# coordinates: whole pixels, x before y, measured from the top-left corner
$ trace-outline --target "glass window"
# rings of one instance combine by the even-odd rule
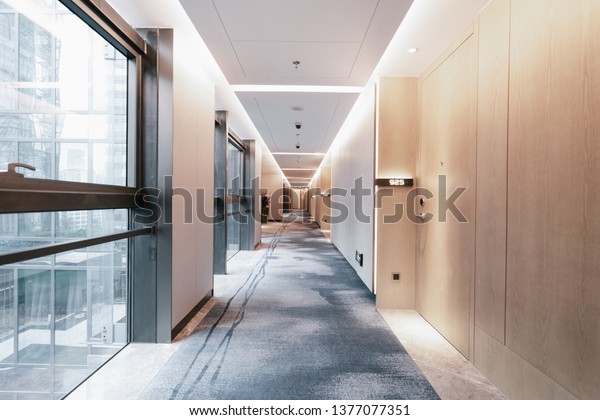
[[[241,195],[242,182],[243,178],[243,152],[230,142],[228,144],[228,169],[227,167],[228,175],[228,195]]]
[[[15,152],[16,148],[14,144],[9,142],[0,142],[0,171],[7,171],[7,164],[11,162],[15,162],[16,158]],[[0,131],[4,130],[1,126],[2,122],[0,118]]]
[[[35,8],[25,2],[0,3],[0,170],[4,170],[7,163],[17,161],[35,166],[36,172],[19,169],[27,177],[118,185],[127,185],[126,145],[127,141],[128,59],[77,17],[55,0],[44,2],[35,2]]]
[[[51,215],[50,213],[23,213],[18,215],[18,236],[21,238],[49,238],[52,236]]]
[[[228,261],[231,258],[239,252],[241,248],[241,226],[239,220],[239,213],[235,213],[227,216],[227,246],[226,257]]]
[[[129,59],[57,0],[0,0],[0,171],[6,171],[8,163],[18,162],[35,166],[37,170],[17,169],[28,178],[126,186],[128,173],[134,166],[128,160],[128,125],[129,71],[134,54]],[[128,253],[128,240],[122,240],[3,265],[0,271],[0,398],[62,398],[126,344],[128,339]],[[0,214],[0,255],[55,244],[105,236],[128,231],[130,210],[126,209],[42,212],[38,205],[14,214]],[[67,188],[63,183],[51,183],[58,189]],[[58,208],[54,201],[46,208]],[[19,189],[8,182],[8,188]]]
[[[16,142],[18,149],[18,162],[25,163],[35,166],[37,171],[26,170],[22,170],[26,175],[28,177],[32,178],[51,179],[54,172],[53,160],[54,152],[52,142],[39,142],[22,141]]]

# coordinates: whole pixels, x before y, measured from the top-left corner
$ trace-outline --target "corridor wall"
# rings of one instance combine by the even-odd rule
[[[262,147],[255,147],[255,157],[254,161],[256,181],[255,182],[258,187],[257,197],[255,203],[255,207],[254,212],[256,219],[254,225],[255,231],[254,235],[255,243],[256,248],[261,242],[262,231],[261,222],[261,189],[262,163],[263,151]]]
[[[319,169],[315,174],[309,185],[310,197],[310,213],[313,220],[321,227],[322,208],[323,202],[321,192],[322,194],[321,181],[321,173]]]
[[[415,252],[416,224],[408,218],[409,204],[406,199],[411,187],[386,187],[377,189],[375,200],[375,254],[374,265],[377,307],[383,309],[415,309],[416,302]],[[419,140],[418,107],[418,78],[383,77],[378,84],[377,107],[376,119],[377,123],[376,152],[376,178],[394,178],[399,177],[416,178]],[[394,273],[399,275],[398,281],[393,278]]]
[[[508,72],[490,67],[484,70],[485,82],[497,82],[496,110],[508,99],[507,140],[480,135],[479,144],[500,148],[507,146],[507,153],[487,153],[481,157],[477,168],[498,167],[493,186],[506,185],[506,252],[505,295],[496,291],[502,287],[502,277],[484,277],[485,271],[480,270],[482,287],[477,297],[493,303],[489,306],[478,306],[476,311],[475,364],[509,394],[530,398],[600,398],[600,274],[600,261],[597,257],[600,247],[600,223],[595,215],[600,214],[600,190],[596,182],[600,173],[600,56],[600,28],[595,24],[600,18],[600,3],[594,0],[509,2],[498,0],[481,15],[481,32],[487,31],[489,43],[497,34],[498,20],[509,20],[508,49],[504,40],[504,56],[509,58]],[[488,260],[493,264],[497,259],[492,246],[483,247],[483,233],[478,242],[482,244],[480,267]],[[495,207],[501,207],[501,201],[495,206],[483,207],[477,220],[497,217]],[[501,319],[502,307],[506,307],[503,337]],[[480,101],[481,105],[490,107],[492,103]],[[507,177],[501,177],[505,164]],[[496,240],[499,246],[502,242],[501,234]]]
[[[327,158],[327,162],[322,165],[320,171],[320,190],[322,194],[320,210],[319,223],[321,230],[327,233],[330,231],[331,205],[331,198],[330,194],[331,184],[331,166]]]
[[[276,221],[281,221],[283,218],[283,188],[284,180],[283,176],[280,172],[276,173],[265,171],[265,166],[263,166],[263,172],[260,179],[261,191],[265,192],[270,196],[269,215],[269,220]]]
[[[435,220],[419,227],[417,243],[417,308],[421,313],[510,398],[571,398],[600,399],[600,266],[600,223],[594,215],[600,214],[600,188],[595,181],[600,177],[600,56],[600,29],[593,23],[600,19],[600,3],[593,0],[519,1],[493,0],[420,79],[420,149],[418,186],[432,187],[438,197],[464,186],[466,190],[455,203],[467,220],[462,223],[449,215],[445,226]],[[443,192],[435,184],[435,175],[447,175],[447,192]]]
[[[373,290],[373,204],[375,125],[375,87],[370,85],[366,92],[361,95],[334,143],[330,151],[331,165],[331,186],[339,190],[331,195],[331,240],[352,266],[369,289]],[[357,252],[362,255],[362,267],[355,257]],[[353,192],[357,185],[368,192]]]
[[[197,189],[203,189],[207,198],[213,197],[214,173],[214,86],[203,77],[201,58],[195,56],[180,32],[174,30],[173,63],[173,187],[190,191],[195,202]],[[213,227],[211,223],[201,220],[194,214],[191,220],[186,220],[185,203],[183,197],[175,196],[173,200],[173,210],[172,327],[176,326],[208,296],[213,292]],[[212,216],[213,208],[212,199],[194,203],[193,210],[200,205],[204,215]]]

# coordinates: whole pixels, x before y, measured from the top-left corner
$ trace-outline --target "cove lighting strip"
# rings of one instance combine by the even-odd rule
[[[297,155],[314,156],[325,156],[325,153],[311,153],[303,152],[305,153],[299,152],[273,152],[270,154],[275,155],[288,155],[293,156]]]
[[[323,86],[301,85],[230,85],[235,92],[275,92],[308,93],[363,93],[364,87],[360,86]]]

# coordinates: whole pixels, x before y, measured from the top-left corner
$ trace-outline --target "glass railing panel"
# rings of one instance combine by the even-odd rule
[[[15,361],[15,334],[16,322],[15,301],[17,288],[14,270],[10,269],[5,269],[0,267],[0,364],[13,364]]]
[[[0,398],[23,398],[50,399],[63,397],[127,344],[128,258],[128,241],[126,239],[49,256],[50,264],[46,267],[30,261],[1,267],[0,272],[0,309],[3,313],[0,328]]]
[[[17,363],[21,365],[25,364],[32,365],[47,365],[51,363],[52,354],[51,349],[52,332],[51,327],[52,312],[51,291],[51,270],[18,269],[18,284],[17,288],[18,298],[18,344]]]

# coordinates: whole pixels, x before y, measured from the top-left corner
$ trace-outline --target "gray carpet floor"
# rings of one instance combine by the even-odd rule
[[[302,223],[300,218],[290,218],[287,222],[268,226],[272,234],[262,239],[268,246],[261,258],[234,286],[229,296],[221,297],[193,333],[184,342],[143,393],[141,399],[256,400],[314,400],[318,399],[341,400],[386,400],[439,399],[436,393],[376,310],[373,296],[338,250],[324,238],[314,223]]]

